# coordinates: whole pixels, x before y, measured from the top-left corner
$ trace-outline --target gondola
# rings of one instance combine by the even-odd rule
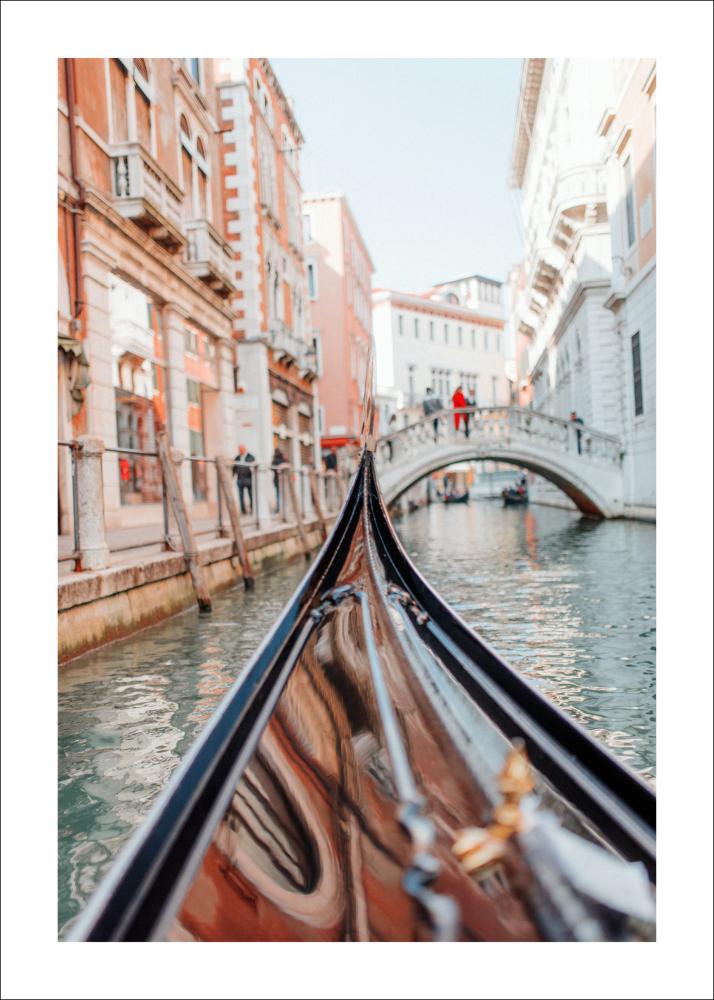
[[[444,494],[441,498],[443,502],[448,504],[459,503],[468,503],[469,499],[469,494],[467,490],[463,493],[458,495],[450,494]]]
[[[334,528],[298,589],[81,915],[71,935],[74,940],[283,941],[588,941],[652,939],[654,931],[655,795],[650,788],[510,667],[441,600],[409,560],[393,530],[376,479],[371,434],[367,433],[359,466]]]
[[[519,491],[518,489],[511,487],[507,487],[502,490],[502,496],[504,505],[510,505],[527,504],[529,501],[527,490]]]

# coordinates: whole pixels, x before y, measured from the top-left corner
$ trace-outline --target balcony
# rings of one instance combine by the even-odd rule
[[[272,348],[273,356],[278,360],[282,360],[289,365],[296,364],[302,377],[311,380],[317,376],[317,362],[315,349],[313,345],[294,335],[289,329],[284,322],[278,319],[273,319],[270,324],[269,341]]]
[[[186,268],[192,275],[205,283],[213,291],[222,298],[230,296],[235,290],[232,255],[230,246],[211,225],[206,219],[197,219],[184,224],[188,241],[186,252]]]
[[[589,225],[607,221],[606,166],[596,164],[571,169],[560,174],[554,186],[550,204],[550,222],[548,236],[554,245],[567,252],[578,229],[584,224]]]
[[[112,146],[112,158],[115,205],[122,216],[133,221],[143,229],[158,243],[173,254],[179,251],[187,244],[182,232],[181,205],[183,196],[180,190],[140,143],[128,142]]]

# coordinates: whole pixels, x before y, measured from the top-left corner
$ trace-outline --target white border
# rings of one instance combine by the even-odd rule
[[[710,997],[711,885],[711,433],[712,391],[711,228],[712,12],[710,3],[338,3],[4,3],[2,9],[3,212],[4,292],[2,301],[3,587],[5,628],[2,635],[3,723],[3,997],[333,997],[396,996],[423,997]],[[658,487],[658,632],[660,860],[658,944],[654,945],[532,946],[373,946],[366,956],[345,946],[314,948],[234,945],[204,949],[181,945],[145,946],[60,945],[56,941],[55,437],[56,195],[56,57],[105,55],[109,43],[116,52],[141,50],[157,57],[236,44],[242,51],[279,57],[457,57],[655,55],[658,60]]]

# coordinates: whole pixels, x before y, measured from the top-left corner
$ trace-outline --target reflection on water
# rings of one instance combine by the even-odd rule
[[[542,507],[504,508],[494,502],[475,502],[468,505],[433,505],[399,521],[398,532],[417,565],[450,604],[515,666],[636,769],[654,773],[655,673],[655,532],[653,526],[628,522],[591,522],[571,513]],[[215,598],[213,615],[200,618],[195,610],[65,665],[59,673],[59,924],[64,934],[131,832],[135,829],[174,769],[303,576],[305,564],[299,561],[257,578],[255,590],[246,594],[241,587]]]
[[[459,505],[436,504],[416,511],[397,522],[399,535],[418,568],[445,600],[511,664],[519,669],[556,703],[640,773],[655,775],[655,526],[627,521],[593,521],[568,511],[533,505],[527,508],[503,507],[495,500]]]
[[[214,598],[213,613],[203,618],[194,610],[62,666],[59,676],[59,921],[62,937],[111,863],[112,859],[142,818],[238,673],[275,619],[306,571],[303,559],[256,578],[255,590],[245,593],[241,587]]]

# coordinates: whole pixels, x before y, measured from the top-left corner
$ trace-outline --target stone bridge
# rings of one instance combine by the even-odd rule
[[[598,432],[587,426],[528,409],[517,407],[471,407],[459,410],[443,410],[377,441],[375,459],[380,485],[387,503],[392,502],[419,480],[437,470],[456,462],[491,459],[531,470],[558,486],[584,514],[610,518],[623,514],[624,492],[621,443],[617,438]]]

